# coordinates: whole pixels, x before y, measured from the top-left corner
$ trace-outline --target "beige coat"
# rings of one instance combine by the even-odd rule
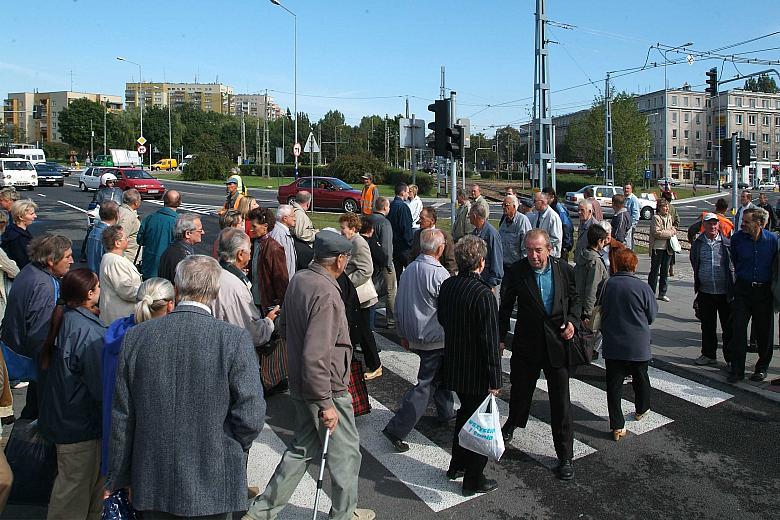
[[[218,295],[211,306],[214,317],[218,319],[245,329],[251,334],[253,342],[256,347],[268,342],[274,329],[274,323],[268,318],[262,317],[254,304],[250,288],[235,275],[223,268],[219,282],[220,286]]]
[[[452,239],[456,242],[464,236],[471,234],[473,232],[474,226],[469,222],[468,214],[471,208],[471,203],[467,201],[457,209],[455,222],[452,228]]]
[[[348,391],[352,350],[346,314],[340,290],[335,279],[325,268],[314,262],[306,269],[300,271],[292,278],[286,292],[283,311],[280,315],[279,326],[280,335],[287,341],[289,387],[292,396],[316,405],[322,410],[333,408],[332,396]]]
[[[350,240],[353,246],[352,255],[345,269],[345,272],[356,288],[366,283],[372,283],[373,269],[373,264],[369,246],[365,239],[360,234],[355,233]],[[373,298],[361,304],[361,308],[366,308],[371,306],[378,302],[378,298]]]
[[[676,230],[672,224],[672,218],[670,213],[663,217],[656,213],[651,222],[649,237],[649,253],[652,257],[652,251],[658,249],[668,249],[669,238],[676,235]]]
[[[136,257],[139,247],[137,240],[137,235],[140,228],[140,222],[137,211],[132,209],[124,203],[119,207],[119,216],[117,224],[123,228],[128,240],[128,246],[123,256],[132,262],[135,262]]]
[[[99,276],[101,289],[99,298],[100,318],[105,325],[109,325],[118,318],[125,317],[134,312],[137,292],[142,281],[140,274],[132,262],[123,256],[107,251],[102,257]]]
[[[290,230],[292,234],[298,238],[310,244],[314,242],[315,236],[317,231],[308,215],[299,204],[294,202],[292,205],[296,222],[294,228]]]

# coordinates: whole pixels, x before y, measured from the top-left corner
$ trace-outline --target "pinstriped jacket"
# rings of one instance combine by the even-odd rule
[[[495,296],[488,285],[474,272],[465,272],[449,278],[443,282],[439,293],[437,319],[444,329],[445,337],[445,352],[442,369],[442,383],[444,387],[459,393],[484,396],[489,389],[502,388],[501,356],[499,352],[498,319],[498,310]]]

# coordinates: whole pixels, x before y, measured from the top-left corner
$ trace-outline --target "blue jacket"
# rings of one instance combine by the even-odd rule
[[[601,332],[603,336],[602,351],[604,359],[643,362],[652,359],[650,326],[656,318],[658,307],[654,293],[647,283],[628,272],[616,272],[605,282],[601,298],[602,312],[602,323]]]
[[[502,279],[504,275],[503,260],[503,248],[498,231],[486,220],[482,230],[474,229],[473,234],[484,240],[487,245],[487,258],[485,258],[485,267],[480,276],[482,280],[488,284],[491,288],[500,285]]]
[[[94,273],[100,275],[100,266],[103,254],[105,253],[102,241],[102,232],[108,227],[103,221],[97,221],[87,237],[86,252],[88,268]]]
[[[570,217],[566,208],[563,204],[557,202],[555,209],[561,220],[563,232],[562,249],[569,251],[574,247],[573,233],[574,227]]]
[[[137,236],[137,243],[143,247],[141,271],[144,279],[147,279],[158,276],[158,272],[160,259],[164,252],[174,242],[174,230],[177,214],[175,210],[164,206],[156,212],[146,217],[141,224]]]
[[[400,197],[396,196],[391,203],[387,218],[392,226],[393,236],[393,254],[394,258],[404,258],[412,246],[413,238],[412,219],[410,210]]]
[[[107,475],[111,426],[111,413],[117,368],[123,339],[128,330],[135,325],[134,315],[115,320],[106,330],[102,355],[102,442],[101,475]]]
[[[83,307],[73,308],[65,307],[64,315],[48,370],[41,370],[39,381],[40,404],[39,427],[44,438],[56,444],[70,444],[101,438],[101,406],[102,394],[100,357],[105,329],[98,316]]]

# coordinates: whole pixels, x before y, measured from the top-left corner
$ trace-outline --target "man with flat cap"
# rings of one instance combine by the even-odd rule
[[[295,429],[293,443],[284,454],[264,492],[254,499],[244,518],[252,520],[273,519],[286,505],[312,461],[319,461],[326,429],[331,430],[327,463],[332,483],[330,519],[375,519],[374,511],[356,509],[358,497],[358,478],[361,462],[359,440],[348,386],[352,351],[345,309],[336,279],[346,268],[352,249],[351,242],[339,234],[329,230],[322,230],[316,235],[314,243],[314,259],[307,269],[301,270],[290,280],[280,317],[279,332],[287,341],[290,397],[295,411]]]

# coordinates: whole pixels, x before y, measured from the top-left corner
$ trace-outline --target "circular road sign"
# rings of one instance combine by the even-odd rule
[[[137,148],[137,152],[142,155],[146,153],[147,149],[144,145],[139,145]]]
[[[293,153],[296,157],[300,156],[301,152],[301,147],[300,143],[295,143],[293,147]]]

